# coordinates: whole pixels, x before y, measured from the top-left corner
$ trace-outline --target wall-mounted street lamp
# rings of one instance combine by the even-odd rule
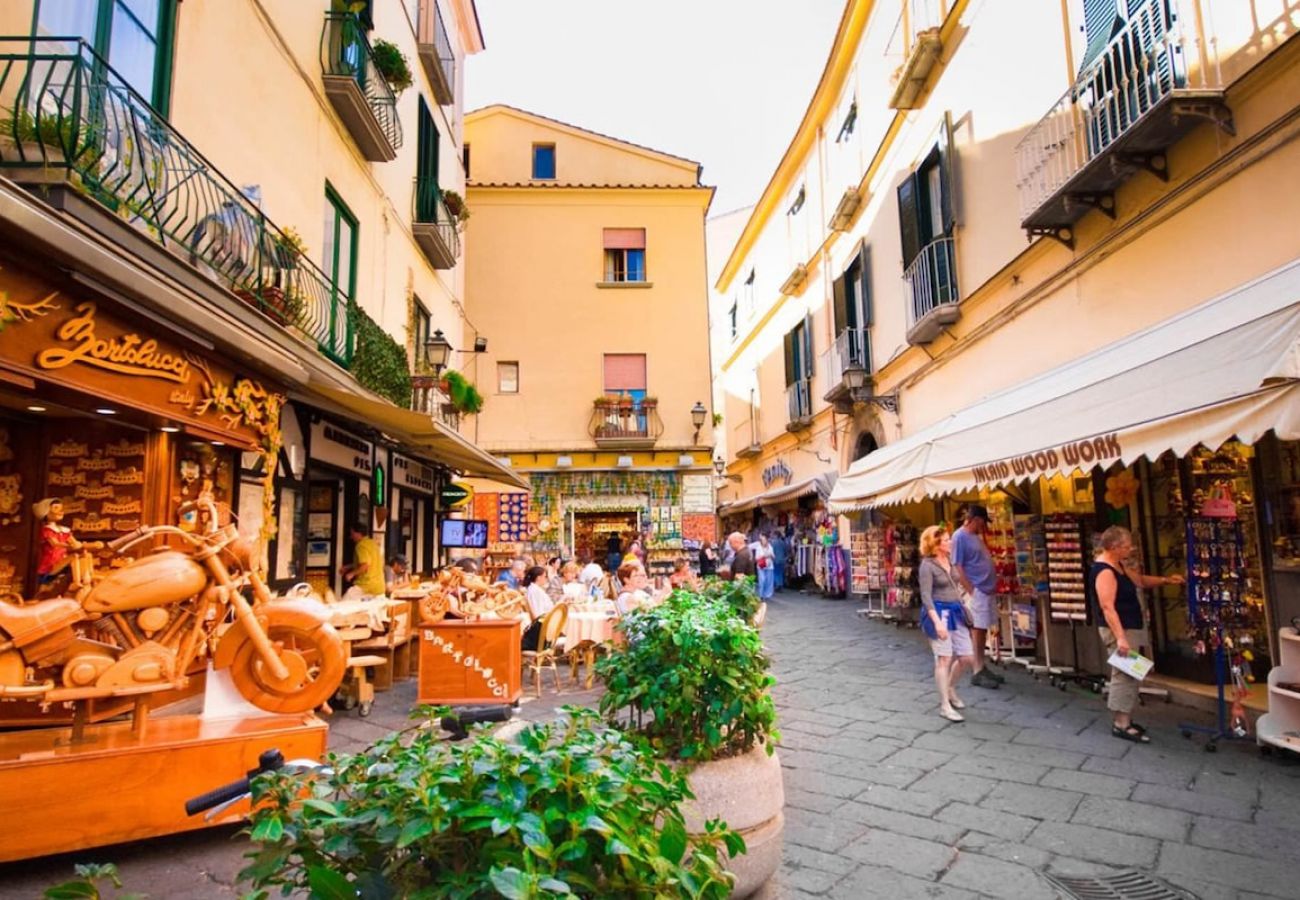
[[[424,350],[427,364],[434,370],[435,377],[440,377],[442,370],[446,368],[452,347],[442,331],[439,329],[426,339]]]
[[[868,386],[869,374],[865,368],[859,365],[850,365],[842,372],[843,384],[849,389],[849,395],[853,402],[874,405],[884,410],[897,414],[899,406],[897,392],[881,395],[874,394]]]
[[[720,484],[724,484],[728,481],[733,481],[738,482],[742,481],[742,477],[738,475],[729,475],[725,474],[726,462],[721,456],[716,456],[713,461],[713,467],[718,480]]]
[[[705,422],[708,412],[700,400],[691,408],[691,414],[692,420],[695,430],[693,441],[693,445],[698,445],[699,441],[699,435]]]

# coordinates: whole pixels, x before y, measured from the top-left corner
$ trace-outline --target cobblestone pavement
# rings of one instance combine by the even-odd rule
[[[1300,762],[1261,758],[1252,744],[1225,744],[1213,755],[1179,736],[1178,721],[1209,721],[1185,708],[1156,702],[1140,710],[1153,744],[1140,747],[1112,738],[1102,700],[1081,690],[1060,691],[1019,671],[1007,672],[1007,684],[997,692],[964,686],[967,722],[950,724],[936,715],[928,650],[920,633],[856,618],[853,604],[788,592],[773,600],[765,632],[776,675],[787,805],[785,864],[760,898],[1051,898],[1057,896],[1042,874],[1083,875],[1131,868],[1154,872],[1205,900],[1300,897]],[[70,877],[74,861],[116,861],[130,888],[156,898],[227,898],[241,895],[234,882],[248,844],[229,827],[0,867],[0,898],[38,898],[42,888]],[[410,681],[380,695],[369,719],[338,712],[331,721],[330,748],[349,751],[405,724],[415,685]],[[549,684],[543,701],[525,701],[521,715],[530,720],[548,717],[559,704],[593,705],[599,694],[567,688],[557,697]]]
[[[1214,755],[1180,736],[1178,722],[1210,719],[1179,706],[1150,701],[1135,717],[1150,729],[1152,744],[1139,746],[1112,737],[1103,698],[1077,688],[1061,691],[1016,669],[999,691],[962,686],[966,723],[950,723],[938,716],[928,649],[920,632],[855,617],[855,605],[787,592],[773,600],[765,632],[776,675],[787,810],[784,866],[765,898],[967,898],[979,896],[1033,900],[1058,896],[1042,873],[1072,876],[1136,869],[1156,874],[1206,900],[1300,897],[1300,762],[1261,757],[1252,742],[1222,744]]]

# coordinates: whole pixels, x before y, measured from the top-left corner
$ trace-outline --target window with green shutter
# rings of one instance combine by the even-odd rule
[[[440,136],[430,110],[423,96],[418,101],[417,134],[416,219],[420,222],[437,222],[437,206],[441,193],[439,174]]]
[[[169,111],[176,10],[176,0],[37,0],[34,21],[34,37],[66,37],[81,38],[103,58],[124,81],[162,114],[167,115]]]

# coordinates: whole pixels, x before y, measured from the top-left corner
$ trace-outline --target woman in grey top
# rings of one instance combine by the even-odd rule
[[[917,572],[923,607],[920,625],[929,639],[935,658],[935,679],[940,695],[940,715],[950,721],[961,722],[965,719],[958,711],[966,706],[956,694],[954,687],[962,664],[974,667],[973,648],[962,605],[962,591],[949,563],[951,536],[942,526],[931,526],[923,531],[920,540],[921,564]]]

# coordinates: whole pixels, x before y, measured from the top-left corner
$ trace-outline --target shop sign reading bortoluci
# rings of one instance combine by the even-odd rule
[[[154,339],[142,339],[133,332],[109,339],[99,338],[96,333],[96,304],[84,301],[75,308],[76,315],[59,326],[54,335],[60,340],[74,344],[69,348],[48,348],[38,355],[36,361],[40,368],[48,370],[60,369],[75,363],[98,367],[123,374],[158,378],[184,384],[189,380],[190,363],[184,356],[164,352]]]

